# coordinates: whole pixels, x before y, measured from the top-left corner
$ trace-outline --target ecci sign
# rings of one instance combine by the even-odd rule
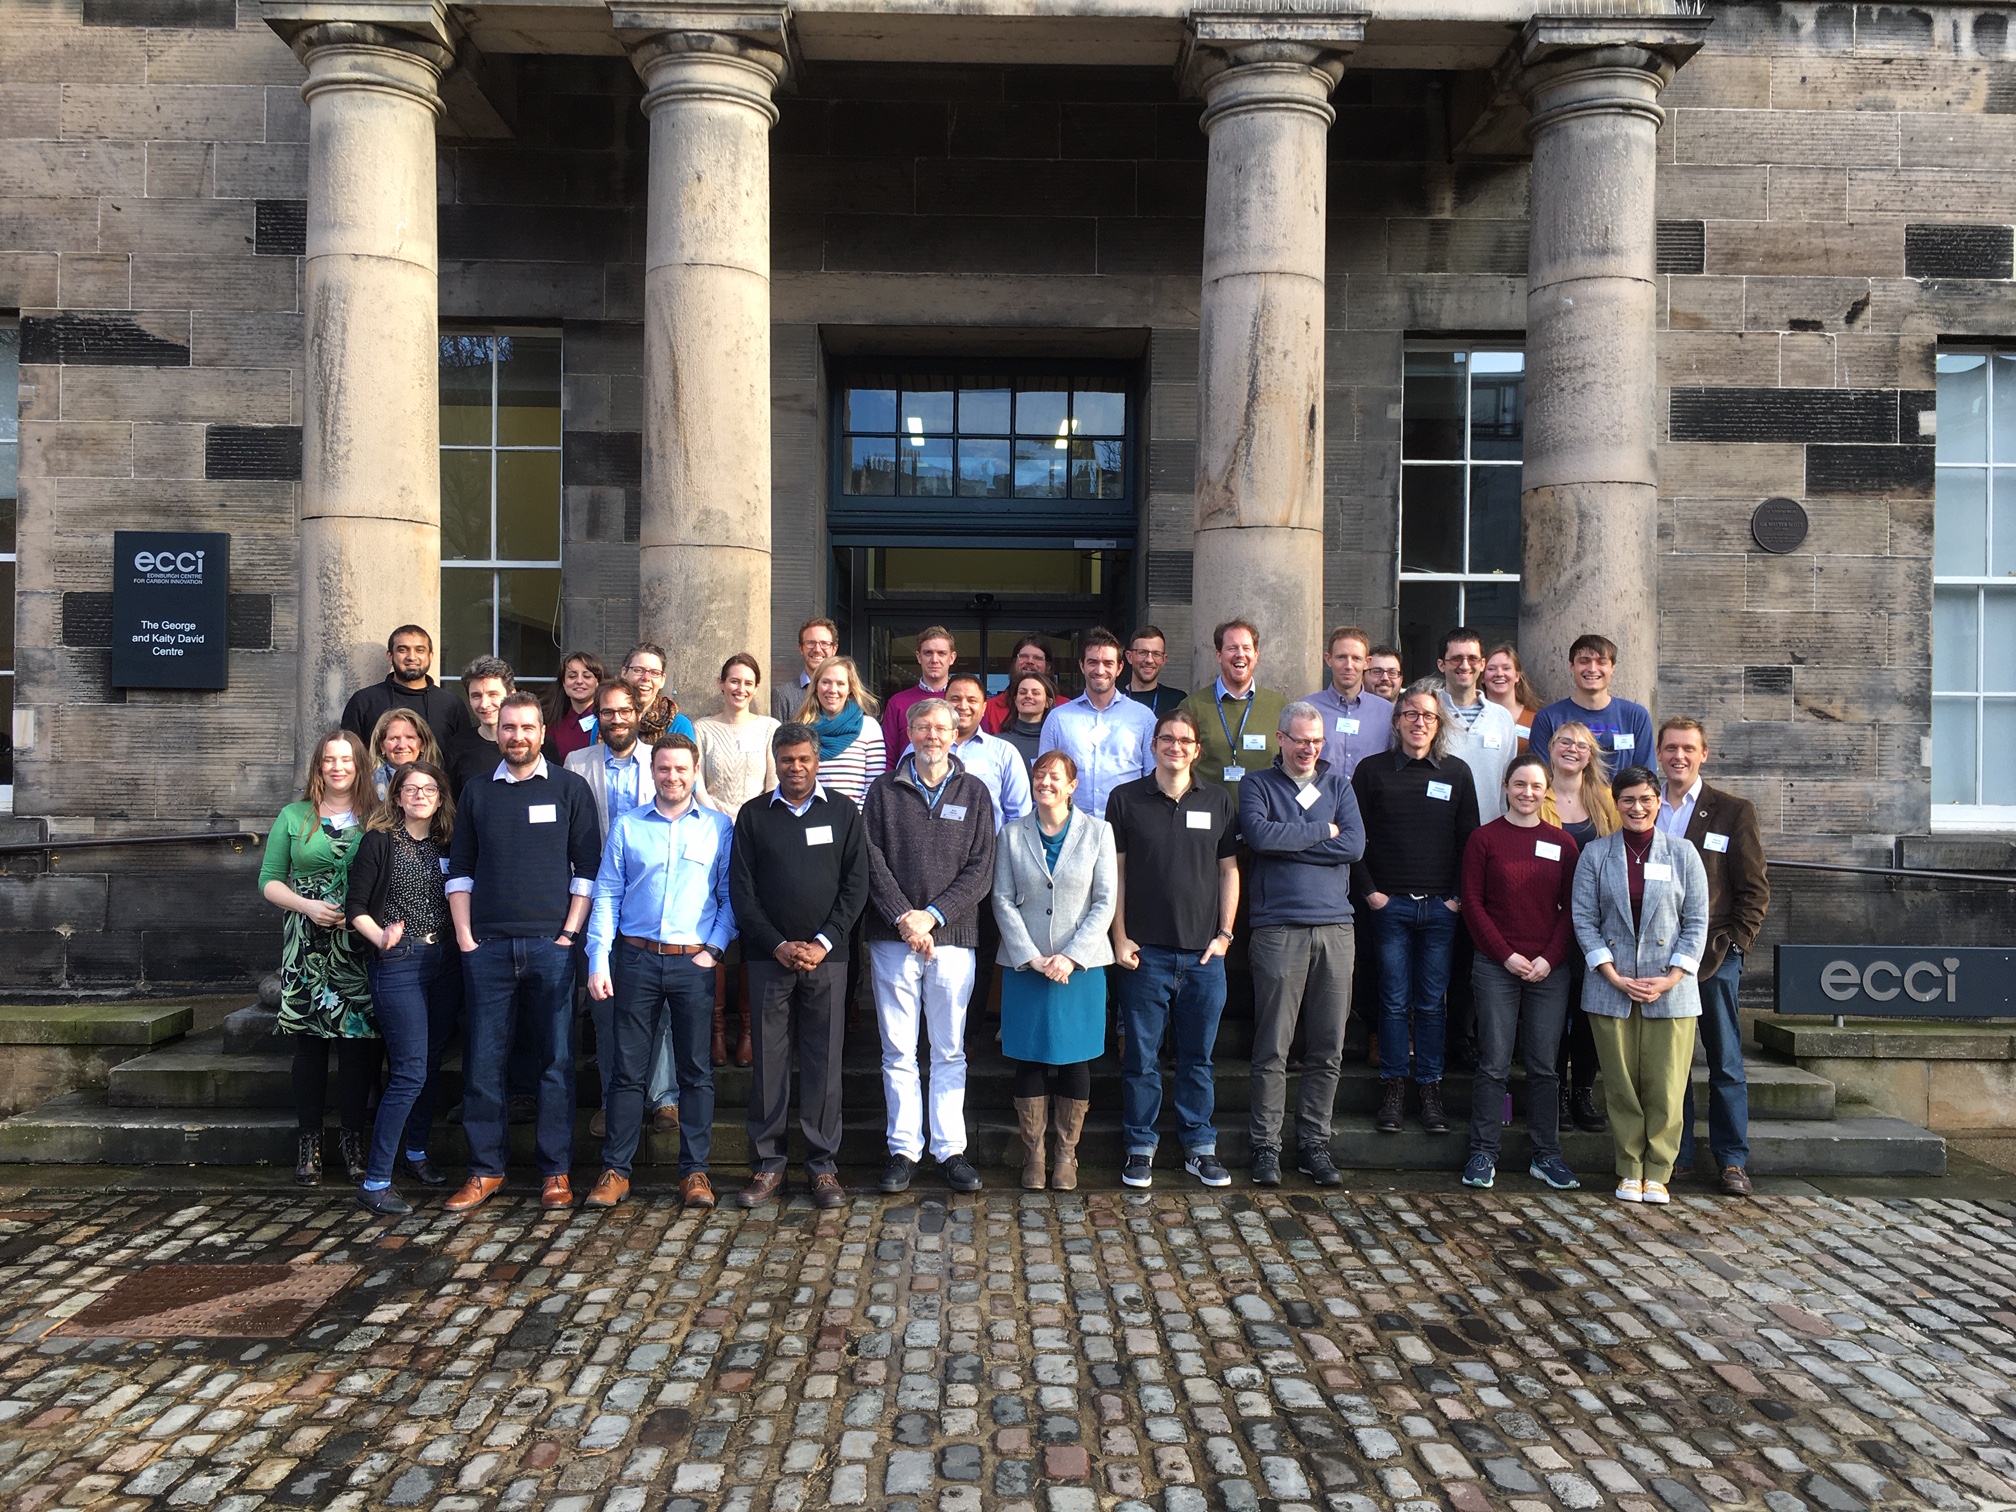
[[[2016,1017],[2016,950],[1972,947],[1860,947],[1817,945],[1779,945],[1775,950],[1777,1012],[1789,1014],[1899,1017],[1950,1019]]]
[[[123,531],[114,534],[112,687],[125,688],[220,689],[227,687],[227,628],[230,536],[223,533]]]

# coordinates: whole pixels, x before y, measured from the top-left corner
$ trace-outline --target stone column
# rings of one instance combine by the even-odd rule
[[[780,7],[736,7],[731,14],[697,5],[618,5],[615,22],[647,87],[642,106],[650,120],[645,306],[645,400],[641,518],[640,629],[669,650],[669,681],[695,706],[709,708],[722,661],[736,651],[753,653],[770,676],[771,402],[769,131],[779,115],[771,97],[788,66],[787,12]]]
[[[304,281],[305,371],[300,556],[298,719],[304,743],[335,723],[351,691],[384,677],[384,641],[393,627],[414,621],[439,634],[439,524],[438,307],[435,122],[442,109],[437,86],[454,55],[442,6],[399,5],[397,27],[346,20],[343,5],[268,2],[265,14],[309,69],[301,92],[309,107],[309,173]]]
[[[1320,684],[1323,589],[1323,376],[1328,128],[1335,116],[1327,100],[1364,31],[1361,16],[1285,13],[1196,14],[1184,72],[1206,101],[1201,123],[1209,138],[1200,334],[1193,594],[1193,685],[1213,675],[1213,626],[1235,615],[1255,621],[1261,637],[1261,682],[1297,696]]]
[[[1504,67],[1528,108],[1532,158],[1523,511],[1521,655],[1538,684],[1558,696],[1568,690],[1567,648],[1580,633],[1604,634],[1620,647],[1615,691],[1649,705],[1657,683],[1655,337],[1656,135],[1664,117],[1656,99],[1677,68],[1700,47],[1706,17],[1584,19],[1540,17],[1529,22]]]

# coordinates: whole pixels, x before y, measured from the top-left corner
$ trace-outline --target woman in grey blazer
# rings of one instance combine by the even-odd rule
[[[1050,1182],[1060,1191],[1076,1189],[1076,1152],[1090,1098],[1090,1063],[1103,1049],[1106,1024],[1105,966],[1114,960],[1109,932],[1117,899],[1116,851],[1111,827],[1102,819],[1071,807],[1078,771],[1070,756],[1054,750],[1037,758],[1031,772],[1033,811],[1004,827],[998,839],[992,904],[1002,937],[998,958],[1004,969],[1001,1036],[1004,1052],[1015,1061],[1014,1100],[1026,1155],[1021,1184],[1028,1190],[1044,1190],[1046,1130],[1055,1122],[1056,1153]]]
[[[1704,866],[1690,843],[1656,829],[1661,794],[1656,774],[1640,765],[1620,771],[1611,786],[1622,820],[1622,830],[1594,841],[1582,853],[1574,883],[1572,908],[1576,937],[1588,967],[1582,1002],[1596,1043],[1614,1141],[1619,1201],[1665,1204],[1678,1148],[1700,1004],[1696,973],[1708,933],[1708,890]]]

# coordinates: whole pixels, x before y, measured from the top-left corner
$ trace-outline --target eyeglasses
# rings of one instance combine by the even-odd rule
[[[437,797],[441,794],[438,786],[430,782],[409,782],[401,788],[402,795],[426,796]]]
[[[1401,721],[1418,722],[1431,722],[1440,720],[1437,712],[1426,710],[1410,709],[1401,711],[1397,716]]]
[[[1661,800],[1655,795],[1621,797],[1616,800],[1618,807],[1624,809],[1657,808]]]
[[[1445,661],[1452,664],[1470,666],[1482,666],[1485,660],[1480,656],[1470,656],[1454,655],[1443,658]]]
[[[1281,744],[1299,747],[1320,746],[1324,744],[1326,736],[1321,735],[1310,737],[1295,737],[1284,734],[1279,737]]]
[[[1194,748],[1199,744],[1195,739],[1167,734],[1154,737],[1157,744],[1181,748]]]

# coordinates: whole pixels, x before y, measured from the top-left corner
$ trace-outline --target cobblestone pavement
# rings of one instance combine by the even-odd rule
[[[1475,1509],[1978,1508],[2016,1503],[2016,1204],[1782,1196],[1632,1210],[1595,1195],[1156,1192],[858,1200],[833,1214],[802,1205],[692,1216],[649,1198],[608,1213],[542,1214],[528,1198],[500,1198],[463,1221],[429,1211],[397,1224],[361,1213],[341,1193],[31,1194],[0,1215],[0,1507],[150,1507],[743,1512],[869,1506],[900,1512],[1286,1512]],[[74,1336],[114,1285],[154,1264],[355,1265],[355,1276],[292,1338],[144,1340]]]

